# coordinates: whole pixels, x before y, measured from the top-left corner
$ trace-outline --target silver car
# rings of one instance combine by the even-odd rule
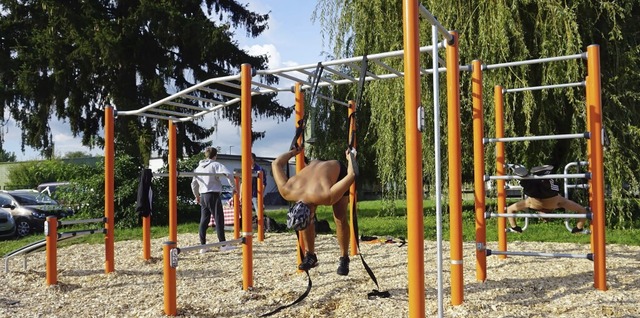
[[[4,209],[0,209],[0,238],[4,239],[5,238],[14,238],[16,234],[16,226],[15,221],[11,213]]]

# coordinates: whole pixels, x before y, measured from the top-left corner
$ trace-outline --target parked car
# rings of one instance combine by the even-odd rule
[[[13,217],[10,212],[4,209],[0,209],[0,238],[2,239],[15,237],[16,231],[16,225]]]
[[[47,216],[54,215],[60,219],[73,215],[73,210],[62,206],[52,199],[45,193],[41,193],[35,190],[13,190],[11,191],[0,191],[0,206],[10,212],[15,221],[17,236],[22,237],[34,232],[40,232],[44,230],[44,223]]]

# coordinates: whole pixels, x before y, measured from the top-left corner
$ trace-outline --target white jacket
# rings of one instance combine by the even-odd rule
[[[196,173],[209,173],[212,175],[197,175],[193,177],[191,185],[193,194],[197,197],[202,193],[213,192],[222,192],[222,183],[219,177],[224,176],[233,190],[235,183],[233,180],[233,175],[223,164],[211,159],[205,159],[200,161],[198,167],[193,171]]]

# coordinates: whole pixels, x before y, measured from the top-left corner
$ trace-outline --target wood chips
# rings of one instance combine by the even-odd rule
[[[548,258],[514,256],[503,260],[494,255],[487,258],[487,281],[476,282],[474,243],[464,243],[464,303],[455,307],[450,304],[449,262],[449,244],[443,242],[443,300],[445,317],[640,317],[640,246],[607,245],[607,292],[593,289],[593,262],[584,259]],[[152,262],[142,261],[142,240],[116,242],[114,273],[104,274],[104,245],[79,244],[60,248],[58,255],[58,285],[47,287],[45,281],[45,255],[43,251],[27,255],[27,269],[23,269],[23,256],[9,259],[9,272],[0,274],[0,317],[164,317],[162,244],[167,238],[152,240]],[[185,317],[257,317],[298,298],[307,288],[307,276],[296,271],[295,235],[290,233],[268,233],[264,242],[253,241],[254,286],[246,291],[242,289],[242,249],[204,253],[192,252],[181,254],[177,270],[177,299],[178,315]],[[337,241],[333,235],[318,235],[316,249],[320,264],[310,271],[313,286],[308,297],[298,304],[283,310],[271,317],[408,317],[407,244],[399,248],[399,243],[361,243],[362,255],[377,277],[381,290],[390,291],[391,298],[368,299],[366,294],[376,288],[366,272],[358,256],[351,258],[351,271],[347,277],[336,275],[338,256]],[[437,291],[436,242],[425,240],[425,317],[437,316]],[[589,246],[580,244],[509,242],[509,250],[516,251],[582,254],[590,252]],[[197,234],[183,234],[178,237],[180,247],[198,244]],[[489,242],[489,248],[497,249],[497,243]],[[215,235],[209,232],[209,239],[215,239]]]

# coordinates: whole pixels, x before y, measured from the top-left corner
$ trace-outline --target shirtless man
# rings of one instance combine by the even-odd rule
[[[574,211],[583,214],[587,213],[586,208],[573,201],[562,196],[558,193],[559,187],[554,183],[553,179],[522,179],[520,182],[527,197],[526,199],[517,202],[510,205],[506,208],[506,213],[511,214],[528,209],[534,210],[543,213],[548,213],[560,208],[570,211]],[[514,173],[524,178],[530,174],[541,176],[549,174],[554,167],[550,165],[535,167],[529,171],[525,168],[521,167]],[[589,234],[588,230],[584,229],[586,219],[582,218],[577,221],[576,225],[571,232],[576,233]],[[511,226],[506,231],[513,232],[522,233],[522,228],[518,225],[513,217],[507,218]]]
[[[316,266],[318,261],[315,252],[315,228],[313,219],[318,205],[332,205],[336,231],[340,251],[339,266],[336,274],[343,275],[348,275],[349,269],[349,262],[348,251],[350,235],[350,229],[347,221],[349,198],[349,187],[355,182],[355,174],[349,150],[345,151],[348,167],[336,160],[324,161],[315,160],[311,162],[294,176],[287,178],[284,169],[290,159],[301,152],[303,148],[299,147],[281,155],[272,163],[272,168],[274,179],[283,198],[288,201],[297,202],[289,209],[287,225],[291,228],[301,232],[304,248],[306,252],[302,262],[298,267],[301,270],[308,270]]]

